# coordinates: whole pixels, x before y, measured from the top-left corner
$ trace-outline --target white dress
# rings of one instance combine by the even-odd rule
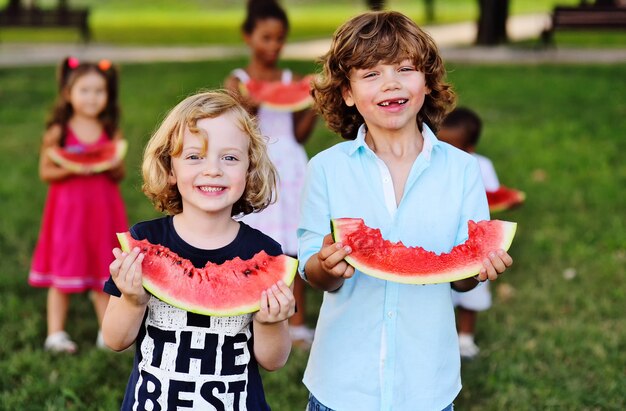
[[[482,179],[485,187],[485,190],[489,192],[498,190],[500,184],[494,167],[492,162],[486,157],[476,153],[472,153],[472,156],[477,159],[481,172]]]
[[[267,139],[269,156],[277,169],[279,177],[278,190],[278,201],[259,213],[254,213],[241,218],[244,222],[268,235],[281,244],[284,253],[291,255],[297,255],[297,241],[296,232],[300,211],[300,199],[303,186],[308,158],[302,145],[297,142],[295,135],[293,120],[293,113],[273,110],[266,107],[259,107],[257,114],[258,121],[261,132]],[[231,73],[244,84],[250,80],[248,73],[242,69],[236,69]],[[284,83],[290,83],[292,79],[292,72],[284,69],[281,80]]]

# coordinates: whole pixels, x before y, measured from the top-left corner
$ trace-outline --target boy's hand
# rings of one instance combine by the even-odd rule
[[[291,317],[295,312],[295,298],[290,287],[287,286],[284,282],[279,280],[278,282],[266,290],[262,292],[260,306],[260,310],[254,315],[254,319],[258,322],[264,324],[278,323]]]
[[[343,259],[352,252],[350,246],[344,246],[340,243],[335,243],[330,233],[324,237],[322,247],[317,254],[318,261],[322,270],[332,277],[345,279],[350,278],[354,275],[355,269]]]
[[[512,265],[513,261],[512,257],[504,250],[500,249],[500,250],[490,252],[487,259],[486,257],[483,261],[483,266],[477,276],[475,277],[477,281],[482,282],[488,280],[492,281],[497,279],[499,275],[503,273],[506,269],[508,267]]]
[[[142,284],[142,262],[144,258],[144,254],[140,253],[140,249],[136,247],[129,253],[124,252],[118,248],[114,248],[113,252],[115,259],[109,266],[111,276],[114,282],[125,298],[137,305],[145,305],[149,300],[150,296],[144,288]]]

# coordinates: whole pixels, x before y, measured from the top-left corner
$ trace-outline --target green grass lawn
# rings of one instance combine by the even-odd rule
[[[525,191],[528,199],[523,207],[493,217],[519,222],[518,233],[510,251],[516,262],[503,278],[492,284],[494,307],[479,317],[477,341],[482,350],[478,359],[463,363],[464,388],[456,403],[458,410],[625,410],[626,326],[623,313],[626,296],[626,193],[626,163],[622,157],[626,149],[626,104],[622,80],[626,74],[626,65],[471,66],[451,64],[450,80],[460,94],[460,104],[470,106],[482,115],[486,127],[478,150],[492,159],[502,183]],[[0,410],[109,410],[118,409],[132,362],[132,353],[104,353],[93,348],[98,326],[86,295],[73,298],[68,330],[80,344],[81,352],[74,357],[54,356],[41,350],[45,334],[45,290],[31,289],[26,282],[31,254],[36,240],[47,187],[37,177],[38,152],[45,116],[55,94],[54,67],[0,69],[0,205],[4,211],[0,226],[0,327]],[[199,89],[217,87],[232,68],[245,64],[244,60],[218,62],[126,65],[121,68],[122,127],[131,145],[127,160],[129,173],[122,187],[131,223],[157,216],[140,190],[139,163],[143,145],[164,113],[183,97]],[[275,410],[303,410],[307,394],[300,381],[308,354],[295,349],[285,369],[264,375],[269,401]],[[306,149],[311,155],[339,141],[320,123]],[[314,325],[321,294],[311,292],[308,321]],[[290,61],[288,65],[301,73],[313,71],[312,63]]]
[[[131,2],[120,0],[101,1],[91,0],[69,1],[70,6],[91,8],[90,25],[93,35],[93,41],[102,43],[160,45],[165,44],[237,44],[241,42],[240,26],[245,14],[244,1],[220,0],[197,1],[193,0],[165,1],[135,0]],[[292,28],[289,40],[298,40],[329,37],[340,24],[353,15],[366,10],[365,0],[284,0],[282,3],[288,11]],[[0,30],[0,40],[7,42],[59,42],[80,40],[77,31],[70,29],[11,29]],[[478,13],[478,2],[474,0],[436,0],[435,4],[435,24],[471,20],[476,20]],[[511,1],[511,14],[550,11],[555,4],[577,4],[579,0],[533,0],[533,1]],[[420,23],[425,23],[425,2],[420,0],[386,0],[387,8],[398,10],[410,16]],[[56,0],[42,0],[37,3],[44,9],[56,6]],[[0,7],[4,7],[8,0],[0,0]]]

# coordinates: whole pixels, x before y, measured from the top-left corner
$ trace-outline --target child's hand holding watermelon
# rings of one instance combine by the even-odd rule
[[[109,318],[113,317],[116,321],[107,321],[106,317],[102,324],[103,334],[107,346],[116,351],[121,351],[131,346],[135,340],[143,319],[150,296],[142,286],[142,264],[144,256],[137,247],[129,253],[124,252],[117,247],[113,251],[115,259],[109,266],[111,277],[122,294],[121,298],[111,298],[106,311],[110,313]],[[115,315],[116,311],[123,314]]]
[[[285,320],[292,316],[295,312],[295,299],[291,288],[285,284],[281,279],[275,284],[262,293],[261,297],[260,310],[254,316],[255,322],[261,324],[274,324]]]
[[[113,253],[116,259],[110,264],[110,272],[113,280],[122,293],[128,301],[138,306],[145,306],[149,299],[149,295],[142,285],[142,262],[144,258],[144,254],[140,253],[139,248],[135,248],[129,253],[124,252],[118,248],[114,248]]]
[[[316,255],[308,261],[305,270],[307,276],[307,280],[314,286],[327,291],[333,291],[342,286],[344,280],[353,277],[355,269],[345,261],[345,257],[353,250],[348,246],[344,246],[339,242],[335,243],[331,234],[324,236],[322,247]]]

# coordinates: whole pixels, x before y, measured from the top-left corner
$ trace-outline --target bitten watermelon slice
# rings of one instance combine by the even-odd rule
[[[353,251],[344,259],[351,265],[365,274],[385,280],[409,284],[431,284],[455,281],[477,275],[482,267],[482,261],[489,252],[499,249],[508,250],[513,239],[517,227],[516,223],[497,220],[474,222],[468,221],[469,238],[466,242],[455,247],[448,253],[437,254],[419,247],[407,247],[400,242],[396,243],[383,239],[380,230],[368,227],[361,218],[341,218],[330,221],[334,240],[351,247]]]
[[[261,105],[276,110],[293,112],[302,110],[311,106],[314,101],[310,93],[313,75],[309,75],[300,80],[289,83],[285,83],[278,81],[259,81],[251,79],[246,83],[240,83],[240,90],[242,95],[251,97],[255,100],[261,102]]]
[[[59,147],[52,147],[48,149],[48,156],[57,164],[66,169],[77,173],[84,172],[99,173],[107,170],[118,164],[119,161],[123,159],[127,151],[127,141],[120,138],[120,140],[109,141],[101,145],[81,151],[73,151],[72,149]]]
[[[526,196],[524,192],[511,188],[506,187],[501,185],[496,191],[487,191],[487,198],[490,212],[497,212],[511,209],[520,206],[525,200]]]
[[[175,307],[199,314],[217,316],[232,316],[259,311],[260,305],[261,293],[280,280],[290,286],[294,278],[298,264],[297,260],[286,255],[270,256],[263,251],[256,254],[252,259],[246,260],[235,258],[220,265],[209,262],[204,268],[195,268],[189,260],[180,257],[166,247],[152,244],[146,240],[136,240],[128,232],[117,234],[122,250],[128,252],[138,246],[145,255],[142,265],[143,285],[151,294]]]

